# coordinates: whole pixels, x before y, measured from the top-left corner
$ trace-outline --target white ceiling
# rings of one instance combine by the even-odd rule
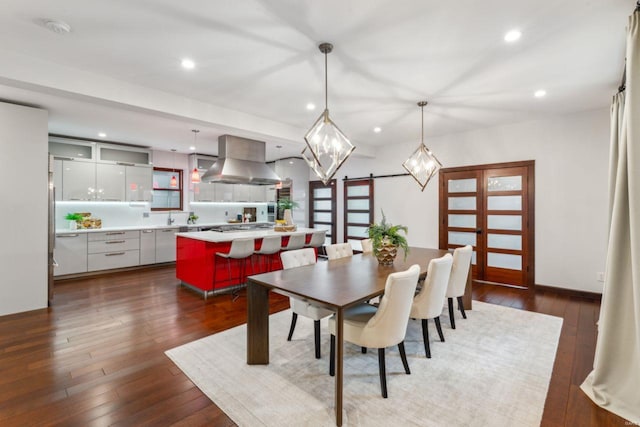
[[[608,106],[620,79],[624,60],[625,28],[635,0],[548,0],[528,1],[498,0],[445,2],[433,0],[246,0],[238,1],[110,0],[3,0],[0,15],[0,99],[40,106],[50,110],[50,132],[97,139],[97,132],[106,131],[109,140],[187,152],[194,139],[191,129],[199,128],[198,152],[216,154],[216,136],[226,132],[268,141],[267,158],[299,154],[304,144],[303,135],[323,109],[323,56],[316,47],[321,41],[334,43],[334,52],[329,55],[329,106],[332,118],[358,147],[355,153],[373,154],[376,146],[420,139],[420,114],[416,101],[428,99],[424,120],[427,137]],[[42,19],[59,19],[72,26],[72,33],[58,36],[43,27]],[[513,27],[524,33],[519,43],[506,44],[502,36]],[[182,70],[180,59],[190,56],[197,64],[193,71]],[[533,91],[544,87],[549,95],[542,99],[533,98]],[[318,107],[313,113],[304,108],[309,101]],[[378,125],[383,130],[378,135],[371,130]]]

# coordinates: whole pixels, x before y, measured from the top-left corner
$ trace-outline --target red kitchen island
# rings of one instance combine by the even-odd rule
[[[276,232],[272,230],[260,230],[227,232],[209,231],[176,233],[177,245],[176,276],[184,285],[202,293],[206,299],[208,295],[224,291],[241,283],[240,264],[237,260],[231,260],[231,276],[229,272],[226,259],[216,256],[216,252],[227,253],[233,240],[238,239],[251,238],[255,239],[255,250],[259,249],[262,243],[262,239],[267,236],[277,235],[282,238],[282,245],[286,244],[290,236],[296,234],[305,234],[307,244],[313,232],[318,230],[307,228],[299,228],[294,232]],[[262,273],[272,270],[282,269],[279,255],[275,254],[271,263],[256,258],[252,269],[251,262],[246,262],[244,276]]]

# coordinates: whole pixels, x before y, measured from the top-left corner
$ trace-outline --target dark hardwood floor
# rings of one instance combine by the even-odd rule
[[[56,283],[53,308],[0,317],[0,426],[51,425],[85,426],[90,425],[138,426],[143,425],[233,425],[232,421],[194,385],[164,354],[165,350],[246,322],[246,299],[242,297],[233,303],[229,295],[216,296],[205,301],[198,295],[178,285],[173,266],[106,275],[96,278],[70,280]],[[599,302],[545,291],[536,293],[516,289],[477,284],[474,288],[474,299],[496,304],[563,317],[564,323],[542,422],[542,426],[625,426],[624,420],[597,407],[580,391],[579,386],[591,368],[595,346]],[[273,312],[288,308],[288,299],[272,293],[271,308]]]

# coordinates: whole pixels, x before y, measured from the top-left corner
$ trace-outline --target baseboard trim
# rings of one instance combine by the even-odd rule
[[[541,291],[577,297],[601,302],[602,294],[593,292],[562,288],[550,286],[535,284],[535,292]]]

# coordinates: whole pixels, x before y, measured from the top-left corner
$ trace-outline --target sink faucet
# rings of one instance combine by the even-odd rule
[[[169,212],[169,215],[167,219],[167,225],[172,225],[174,223],[175,219],[171,217],[171,212]]]

